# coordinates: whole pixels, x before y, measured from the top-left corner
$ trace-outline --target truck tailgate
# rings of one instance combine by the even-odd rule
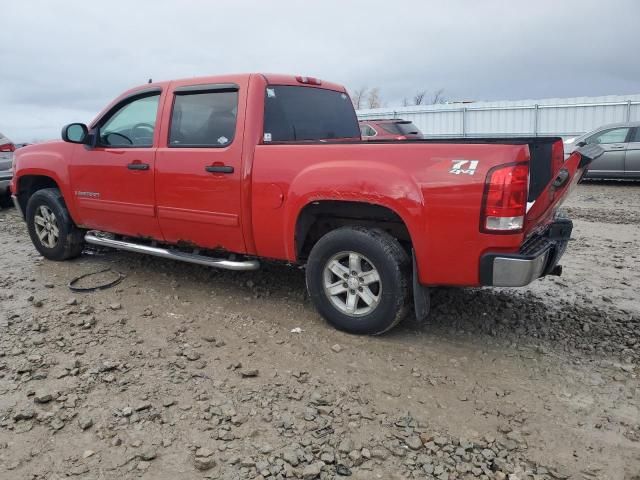
[[[530,168],[532,179],[530,188],[528,209],[525,220],[524,231],[527,237],[547,227],[553,220],[558,209],[574,187],[581,180],[589,165],[593,160],[604,153],[601,147],[594,145],[590,145],[577,150],[570,155],[565,162],[556,164],[561,168],[555,168],[550,180],[542,188],[536,185],[539,179],[534,178],[536,167],[533,162],[539,160],[532,155]],[[551,166],[554,163],[552,159]]]

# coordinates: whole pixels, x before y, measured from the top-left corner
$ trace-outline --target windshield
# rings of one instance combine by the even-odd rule
[[[331,90],[317,88],[296,86],[281,86],[273,85],[267,87],[265,95],[264,138],[264,143],[273,142],[311,140],[326,140],[351,138],[360,139],[359,125],[350,98],[344,93]]]

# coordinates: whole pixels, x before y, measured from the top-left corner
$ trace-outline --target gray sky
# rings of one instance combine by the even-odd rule
[[[433,91],[443,87],[448,99],[494,100],[640,93],[640,62],[636,61],[640,2],[636,0],[483,0],[415,1],[257,0],[213,1],[111,0],[103,3],[84,0],[48,1],[18,0],[3,2],[0,11],[0,132],[18,142],[58,137],[61,126],[72,121],[90,121],[103,106],[124,90],[146,82],[149,77],[158,80],[222,73],[261,71],[310,75],[344,84],[350,89],[379,86],[384,102],[392,106],[422,89]]]

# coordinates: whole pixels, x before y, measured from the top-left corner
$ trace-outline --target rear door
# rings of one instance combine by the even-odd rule
[[[597,144],[604,150],[604,154],[593,162],[588,171],[595,176],[602,177],[623,177],[625,173],[625,160],[628,137],[632,128],[626,127],[618,127],[598,132],[587,140],[587,144]]]
[[[625,162],[625,176],[632,178],[640,178],[640,127],[636,127],[634,130],[626,149]]]
[[[165,240],[172,243],[193,245],[210,249],[218,249],[242,253],[245,249],[240,220],[241,204],[241,162],[244,118],[244,109],[240,107],[246,100],[246,86],[235,83],[222,83],[199,85],[177,82],[172,85],[171,97],[167,99],[164,110],[167,120],[157,155],[156,172],[157,210],[160,224]]]

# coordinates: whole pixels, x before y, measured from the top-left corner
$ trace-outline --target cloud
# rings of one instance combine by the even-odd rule
[[[73,121],[87,121],[120,92],[152,78],[156,80],[222,73],[256,71],[306,74],[342,83],[353,89],[363,86],[379,86],[384,100],[394,106],[423,88],[432,91],[443,87],[448,98],[486,100],[640,93],[640,64],[632,60],[640,3],[634,0],[607,1],[577,0],[524,2],[501,0],[435,2],[415,0],[397,3],[372,0],[305,2],[291,0],[218,2],[214,1],[113,0],[109,2],[24,0],[3,5],[3,18],[11,18],[0,30],[0,131],[17,141],[58,136],[61,125]]]

